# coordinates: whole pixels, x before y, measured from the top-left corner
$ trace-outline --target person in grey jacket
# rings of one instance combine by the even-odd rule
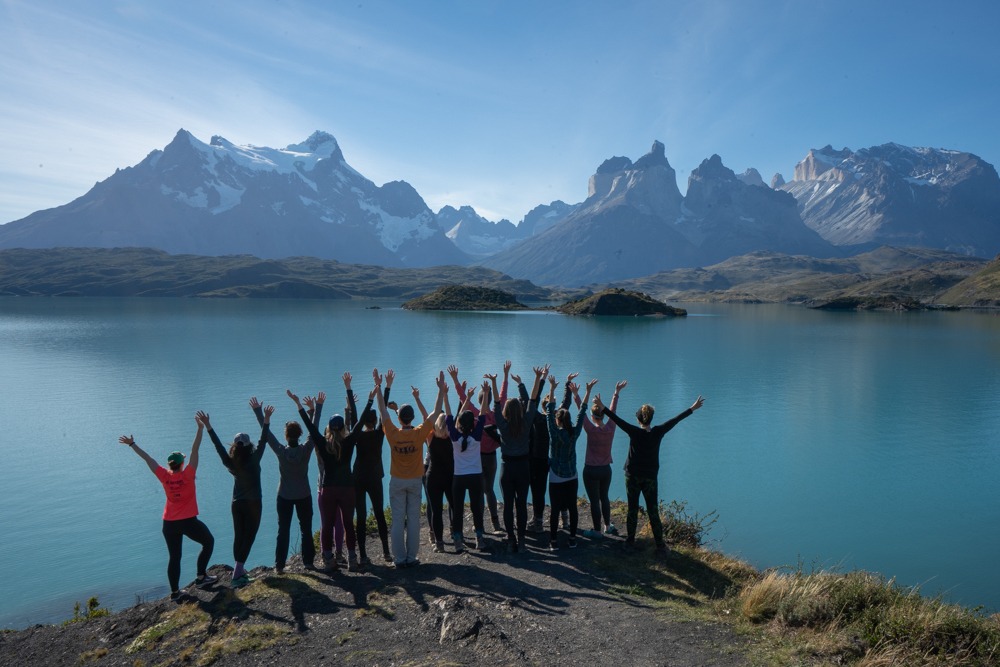
[[[276,502],[278,528],[275,555],[275,571],[283,575],[288,555],[293,514],[297,516],[300,534],[302,562],[305,567],[310,569],[314,566],[315,548],[313,539],[312,522],[314,510],[309,477],[309,465],[314,446],[311,438],[301,445],[299,441],[303,433],[302,426],[294,420],[285,423],[284,436],[287,444],[283,444],[269,431],[267,443],[278,459],[279,479]],[[320,392],[315,399],[307,395],[303,400],[313,413],[313,419],[318,422],[325,397],[325,392]],[[251,397],[249,404],[261,426],[264,420],[261,402],[255,397]]]

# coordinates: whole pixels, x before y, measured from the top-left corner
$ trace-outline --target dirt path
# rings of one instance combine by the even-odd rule
[[[729,581],[691,556],[676,552],[658,561],[649,548],[628,554],[616,538],[580,538],[578,548],[546,552],[546,536],[529,534],[527,551],[508,553],[502,536],[490,537],[490,550],[479,552],[433,554],[425,542],[421,547],[421,565],[401,571],[379,561],[362,573],[308,571],[294,559],[283,577],[261,567],[254,571],[255,583],[236,592],[228,588],[229,568],[213,567],[222,580],[214,591],[194,591],[198,603],[178,606],[166,600],[147,603],[107,617],[65,626],[39,626],[19,632],[0,633],[0,665],[237,665],[468,665],[609,665],[734,666],[747,664],[740,639],[723,623],[682,620],[663,603],[674,599],[697,607],[699,595],[719,596]],[[380,546],[369,541],[369,554],[381,554]]]

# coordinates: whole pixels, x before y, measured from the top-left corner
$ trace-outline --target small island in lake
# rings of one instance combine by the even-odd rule
[[[583,298],[568,302],[556,308],[559,313],[575,315],[622,316],[645,316],[649,315],[672,316],[687,316],[687,311],[683,309],[672,307],[641,292],[627,290],[619,288],[612,288]]]
[[[402,304],[402,308],[410,310],[441,310],[474,311],[484,310],[495,311],[528,310],[527,306],[517,301],[514,295],[504,291],[485,287],[462,285],[446,285],[422,296],[410,300]]]

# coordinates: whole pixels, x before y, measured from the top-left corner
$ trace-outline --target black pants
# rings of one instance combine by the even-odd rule
[[[214,549],[214,539],[208,527],[196,517],[186,519],[170,521],[164,519],[162,531],[166,543],[169,557],[167,569],[167,574],[170,587],[172,593],[178,591],[181,567],[182,545],[185,536],[200,544],[202,548],[199,554],[197,562],[197,575],[201,577],[205,574]]]
[[[278,521],[277,543],[275,557],[275,563],[280,569],[285,566],[289,549],[291,523],[294,511],[298,518],[301,538],[301,549],[303,565],[312,566],[315,558],[315,547],[312,528],[313,508],[312,495],[301,499],[291,500],[278,496],[276,502]]]
[[[532,457],[529,460],[530,474],[530,485],[532,500],[533,517],[540,522],[544,516],[544,512],[546,499],[546,490],[548,483],[549,464],[547,458],[540,458]]]
[[[437,542],[443,542],[444,519],[443,506],[446,499],[448,503],[449,515],[453,513],[453,475],[445,473],[437,473],[433,471],[426,476],[425,488],[429,513],[431,518],[431,526],[434,537]],[[453,523],[453,517],[449,516],[449,524]]]
[[[452,498],[454,502],[452,513],[452,522],[451,526],[453,535],[461,535],[463,530],[465,496],[468,491],[470,505],[473,517],[474,526],[477,536],[484,532],[483,516],[484,506],[482,483],[482,473],[464,475],[454,475],[453,479]]]
[[[231,505],[234,529],[233,556],[236,563],[246,563],[260,525],[262,510],[262,501],[258,499],[245,499],[243,500],[234,500]]]
[[[554,541],[557,536],[560,514],[564,510],[568,510],[570,518],[570,538],[575,538],[578,524],[578,514],[577,497],[579,484],[578,478],[563,482],[550,482],[549,489],[551,509],[550,518],[550,537]]]
[[[527,496],[530,483],[530,465],[528,456],[514,459],[503,459],[501,464],[500,483],[504,506],[504,526],[509,542],[515,542],[514,521],[515,507],[516,509],[516,529],[517,541],[523,541],[526,530],[527,518]]]
[[[481,454],[483,486],[482,493],[485,494],[485,500],[490,512],[491,518],[495,521],[498,517],[498,508],[497,499],[495,491],[495,483],[497,472],[497,456],[495,452],[487,454]]]
[[[609,493],[612,477],[611,464],[601,466],[585,465],[582,474],[584,486],[589,500],[594,530],[598,532],[602,531],[602,519],[605,526],[610,526],[610,502]]]
[[[373,513],[376,519],[379,536],[383,546],[383,550],[388,554],[388,528],[385,517],[384,509],[385,505],[382,479],[366,480],[355,478],[355,487],[356,532],[359,551],[362,555],[366,555],[366,529],[367,521],[366,494],[371,500]]]

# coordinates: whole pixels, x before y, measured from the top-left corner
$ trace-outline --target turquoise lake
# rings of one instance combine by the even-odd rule
[[[59,621],[72,615],[73,603],[95,596],[115,610],[166,593],[166,551],[160,531],[164,491],[142,461],[116,439],[131,433],[160,462],[173,450],[189,451],[195,431],[194,412],[204,408],[224,441],[238,431],[260,433],[246,400],[252,395],[275,405],[278,424],[296,415],[284,389],[304,394],[328,391],[327,414],[343,411],[342,372],[352,371],[359,395],[369,391],[371,367],[396,370],[395,399],[408,398],[411,383],[433,402],[435,373],[454,362],[464,379],[478,379],[511,358],[516,372],[530,378],[530,366],[549,362],[561,381],[572,370],[601,380],[596,389],[608,400],[616,380],[628,379],[619,412],[629,418],[643,401],[655,405],[659,422],[675,415],[704,394],[706,406],[667,435],[662,451],[661,498],[684,500],[693,513],[719,512],[708,538],[711,546],[760,566],[871,570],[955,602],[1000,611],[1000,332],[1000,317],[982,313],[827,313],[793,307],[686,304],[690,317],[677,319],[575,318],[548,313],[416,313],[383,303],[270,300],[0,298],[0,423],[2,427],[0,482],[0,567],[6,576],[0,603],[0,628]],[[216,536],[215,563],[231,563],[231,479],[205,437],[198,477],[200,515]],[[277,465],[272,453],[264,455],[264,516],[249,565],[273,565]],[[626,437],[617,434],[612,495],[622,497]],[[182,583],[194,577],[195,547],[185,543]]]

